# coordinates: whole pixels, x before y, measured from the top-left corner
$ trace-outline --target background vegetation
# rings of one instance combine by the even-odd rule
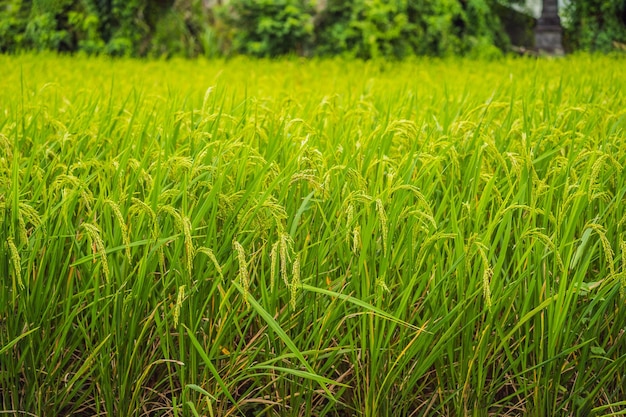
[[[47,416],[229,416],[612,416],[626,413],[626,234],[626,140],[626,75],[623,58],[577,56],[556,60],[409,60],[404,62],[325,60],[141,61],[37,55],[0,56],[0,68],[9,69],[0,81],[0,407],[8,414]]]
[[[387,57],[400,58],[412,55],[444,56],[454,54],[491,57],[509,49],[510,42],[502,22],[533,26],[533,20],[511,20],[509,10],[495,0],[328,0],[318,3],[312,0],[230,0],[224,7],[200,0],[0,0],[0,51],[47,50],[121,56],[228,56],[239,53],[261,56],[274,56],[286,54],[313,55],[343,55],[365,58]],[[626,0],[573,0],[563,12],[569,48],[594,51],[626,50]]]

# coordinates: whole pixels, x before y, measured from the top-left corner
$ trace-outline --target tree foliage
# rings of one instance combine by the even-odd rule
[[[330,0],[327,8],[322,14],[319,26],[320,45],[319,49],[321,54],[332,54],[348,52],[363,58],[371,58],[382,56],[402,58],[408,55],[438,55],[463,54],[481,49],[494,50],[493,45],[504,46],[505,42],[498,34],[499,24],[497,17],[491,12],[489,0],[443,0],[435,1],[413,0],[356,0],[347,2],[338,0]]]
[[[567,22],[566,32],[571,42],[573,48],[591,51],[601,51],[605,52],[616,49],[626,50],[626,0],[577,0],[571,2],[566,10]]]
[[[302,0],[232,0],[230,4],[230,11],[227,15],[227,20],[235,29],[233,46],[236,51],[257,56],[273,56],[296,52],[302,53],[307,45],[312,41],[314,8],[310,1]]]
[[[292,53],[302,55],[343,55],[367,59],[381,57],[400,59],[412,55],[444,56],[458,54],[480,56],[496,56],[510,44],[501,20],[503,0],[232,0],[208,8],[206,0],[0,0],[0,53],[27,50],[48,50],[119,56],[194,56],[199,55],[214,56],[240,53],[258,56],[274,56]],[[570,47],[594,51],[606,51],[616,48],[626,48],[626,0],[573,0],[565,11],[566,33]]]
[[[207,17],[200,0],[0,0],[0,51],[41,50],[70,51],[81,51],[91,54],[101,53],[119,56],[169,55],[174,54],[194,55],[201,51],[198,46]]]

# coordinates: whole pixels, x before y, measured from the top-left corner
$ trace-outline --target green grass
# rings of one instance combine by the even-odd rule
[[[626,414],[626,235],[626,75],[624,59],[582,55],[555,60],[503,60],[499,62],[419,60],[403,63],[282,60],[181,61],[155,62],[26,55],[0,58],[0,278],[0,409],[8,415],[211,416],[600,416]]]

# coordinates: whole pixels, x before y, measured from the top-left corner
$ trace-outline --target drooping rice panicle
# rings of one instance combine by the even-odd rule
[[[180,312],[181,307],[185,298],[185,285],[180,285],[182,286],[178,287],[177,296],[176,302],[174,306],[173,315],[174,327],[177,327],[179,322]]]
[[[8,236],[7,241],[11,257],[11,261],[15,275],[18,288],[24,290],[24,284],[22,280],[21,269],[21,259],[19,253],[12,237]]]
[[[382,232],[382,239],[383,253],[387,254],[387,248],[388,226],[387,221],[388,221],[382,201],[378,198],[375,202],[376,205],[376,209],[380,223]]]
[[[201,253],[205,255],[210,259],[214,266],[220,276],[222,276],[222,268],[217,259],[212,249],[205,247],[198,247],[195,251],[195,255],[196,257],[198,253]]]
[[[626,288],[624,107],[626,75],[619,57],[569,55],[559,59],[414,59],[403,61],[320,59],[137,60],[79,56],[0,55],[0,178],[0,283],[0,363],[0,409],[38,415],[275,415],[472,415],[554,415],[623,414],[624,312]],[[123,54],[124,42],[112,38],[108,46]],[[203,33],[207,46],[224,39]],[[149,1],[135,12],[152,14]],[[390,18],[406,5],[382,13]],[[480,41],[468,53],[484,52]]]
[[[270,252],[270,289],[274,289],[275,282],[276,270],[278,266],[278,252],[279,242],[275,242],[272,246]]]
[[[104,241],[102,239],[100,229],[96,225],[89,223],[85,222],[81,224],[81,228],[85,231],[90,242],[90,244],[94,246],[94,255],[98,255],[101,261],[103,273],[106,281],[108,282],[110,278],[109,264],[108,263]]]
[[[290,287],[290,303],[293,310],[297,309],[296,308],[296,302],[297,292],[301,284],[300,279],[300,256],[297,254],[292,266],[292,279]]]
[[[113,201],[109,199],[106,199],[105,202],[111,209],[120,227],[122,235],[123,242],[125,246],[125,251],[126,257],[129,263],[132,263],[132,260],[130,248],[130,239],[129,235],[128,228],[122,214],[118,204]]]
[[[233,246],[235,250],[239,266],[239,272],[238,276],[241,282],[243,290],[243,298],[245,303],[249,306],[249,302],[248,300],[250,284],[249,276],[244,248],[238,241],[234,241]]]

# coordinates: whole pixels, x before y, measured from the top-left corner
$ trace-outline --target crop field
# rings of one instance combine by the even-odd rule
[[[280,60],[151,61],[42,55],[0,56],[0,414],[21,416],[606,416],[626,413],[626,59],[583,55],[555,59],[503,59],[495,62],[417,59],[404,62],[284,59]]]

